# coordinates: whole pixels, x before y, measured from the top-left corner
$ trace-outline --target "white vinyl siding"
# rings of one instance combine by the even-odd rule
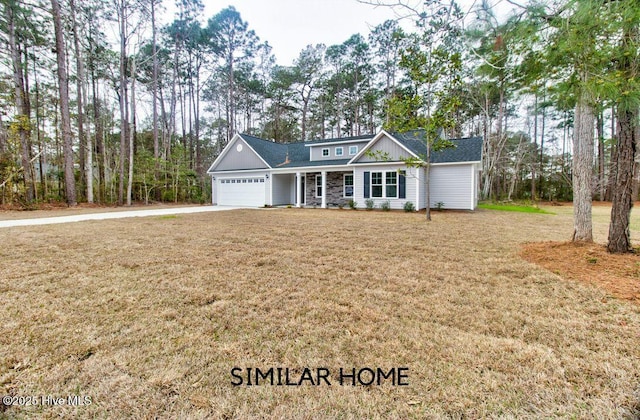
[[[271,174],[272,197],[273,197],[272,205],[276,206],[283,205],[294,204],[295,200],[295,174]]]
[[[438,202],[444,203],[444,208],[451,209],[464,209],[473,210],[475,207],[475,192],[473,188],[475,181],[473,164],[462,164],[458,165],[435,165],[431,166],[430,199],[432,209],[436,207]]]
[[[373,166],[357,165],[354,169],[354,194],[353,199],[357,204],[358,208],[365,208],[364,187],[364,172],[366,171],[371,173],[376,172],[383,172],[383,177],[385,172],[393,172],[399,169],[406,170],[405,194],[406,198],[402,199],[394,198],[379,198],[369,197],[374,200],[376,208],[380,208],[380,204],[388,200],[392,209],[403,209],[406,202],[411,201],[417,208],[417,204],[415,199],[417,195],[416,190],[416,173],[417,169],[409,168],[405,168],[404,165],[392,164],[387,165],[379,165]]]

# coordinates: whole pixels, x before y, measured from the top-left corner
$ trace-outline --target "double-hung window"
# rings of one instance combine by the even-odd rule
[[[396,171],[388,171],[384,172],[370,172],[370,182],[368,177],[369,173],[365,173],[365,198],[367,198],[367,193],[371,193],[368,195],[372,198],[404,198],[405,185],[404,178],[402,180],[398,177],[404,177],[404,170],[400,174]]]
[[[383,172],[371,172],[371,197],[379,198],[383,197]]]
[[[322,196],[322,175],[316,175],[316,198],[321,198]]]
[[[397,172],[386,172],[385,181],[385,197],[390,198],[397,198]]]
[[[344,197],[353,197],[353,174],[345,174],[344,177]]]

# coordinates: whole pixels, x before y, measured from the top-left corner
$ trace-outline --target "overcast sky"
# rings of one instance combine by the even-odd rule
[[[310,44],[323,43],[328,46],[342,43],[355,33],[359,33],[366,37],[372,28],[388,19],[398,18],[397,14],[389,7],[376,7],[361,3],[356,0],[205,0],[204,22],[227,6],[232,5],[239,11],[243,20],[249,24],[249,28],[254,30],[262,41],[268,41],[279,64],[290,65],[304,47]],[[464,12],[468,11],[478,0],[461,0],[461,4]],[[507,3],[502,0],[490,0],[490,4],[498,4],[495,7],[509,9]],[[405,18],[403,25],[407,30],[414,27],[409,20]],[[421,0],[406,0],[419,5]]]

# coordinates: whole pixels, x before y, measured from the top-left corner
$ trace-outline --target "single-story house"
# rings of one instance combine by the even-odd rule
[[[392,209],[403,209],[406,202],[412,202],[417,210],[425,208],[425,168],[407,167],[403,158],[425,158],[426,146],[418,131],[401,134],[383,131],[373,135],[289,143],[278,143],[243,134],[235,135],[208,170],[212,180],[212,201],[214,205],[245,206],[255,207],[285,205],[322,207],[347,206],[352,199],[359,208],[365,208],[365,200],[374,200],[376,207],[388,200]],[[482,138],[451,139],[454,146],[431,153],[430,188],[430,207],[474,210],[477,206],[482,153]]]

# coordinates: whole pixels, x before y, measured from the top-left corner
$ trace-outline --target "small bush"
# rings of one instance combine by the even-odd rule
[[[436,208],[438,211],[442,211],[444,208],[444,202],[440,201],[436,203]]]
[[[343,203],[339,203],[338,206],[338,207],[341,211],[344,207],[344,204]]]
[[[365,200],[366,209],[369,210],[373,210],[375,207],[375,203],[373,199],[369,199]]]
[[[380,208],[384,211],[389,211],[391,208],[390,202],[389,200],[385,200],[387,201],[382,202],[380,206]]]
[[[356,210],[357,208],[357,202],[356,202],[352,199],[351,200],[350,199],[348,203],[349,207],[353,210]]]
[[[415,206],[412,202],[408,201],[406,203],[405,201],[404,208],[403,206],[405,212],[414,212],[415,210]]]

